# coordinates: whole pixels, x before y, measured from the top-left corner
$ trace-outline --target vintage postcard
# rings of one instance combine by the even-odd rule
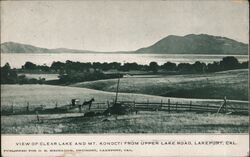
[[[109,0],[85,1],[72,0],[66,1],[23,0],[19,1],[1,1],[1,157],[38,156],[44,157],[51,156],[149,156],[249,156],[249,65],[249,4],[247,0],[209,0],[199,1],[195,0],[135,1],[126,0],[116,1]]]

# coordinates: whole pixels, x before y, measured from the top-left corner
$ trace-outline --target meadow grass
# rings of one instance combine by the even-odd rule
[[[80,105],[84,101],[93,98],[95,99],[95,102],[102,102],[107,104],[107,101],[113,101],[115,98],[115,93],[111,92],[107,92],[89,89],[63,86],[41,85],[1,85],[1,105],[2,109],[9,108],[13,105],[14,109],[21,108],[25,109],[25,108],[29,102],[30,107],[36,107],[44,104],[47,108],[51,108],[55,107],[56,102],[58,106],[61,106],[71,104],[71,99],[78,98],[80,101]],[[159,102],[167,103],[170,98],[171,103],[188,104],[192,101],[192,104],[196,104],[203,105],[212,104],[219,105],[223,103],[223,99],[196,99],[176,98],[156,96],[142,94],[124,93],[119,93],[118,97],[118,101],[125,101],[148,102],[146,101],[152,102],[156,102],[161,103]],[[237,105],[242,105],[246,107],[246,103],[237,103]],[[233,105],[236,103],[230,103]]]
[[[120,81],[119,91],[127,93],[137,93],[153,95],[173,97],[191,98],[212,99],[221,99],[226,95],[228,99],[241,100],[248,100],[248,69],[242,69],[240,70],[234,70],[215,73],[203,74],[172,75],[157,75],[154,77],[146,77],[138,76],[122,78]],[[108,80],[103,80],[77,83],[70,86],[74,87],[80,87],[93,89],[105,91],[115,92],[117,84],[117,79],[112,79]]]
[[[158,111],[160,112],[152,112],[140,111],[137,115],[133,114],[107,117],[102,116],[92,117],[83,117],[83,113],[49,114],[39,115],[40,119],[38,123],[36,115],[17,115],[1,116],[1,132],[4,134],[15,134],[74,133],[248,133],[248,116],[240,115],[232,115],[208,113],[203,113],[185,112],[179,113]],[[248,70],[234,70],[232,71],[222,72],[213,74],[193,75],[160,76],[152,77],[140,77],[122,78],[120,83],[120,92],[118,96],[118,100],[123,101],[152,102],[167,102],[169,98],[172,103],[178,102],[178,104],[188,103],[203,105],[211,104],[222,105],[224,95],[229,99],[233,99],[246,100],[247,90]],[[25,107],[29,101],[30,106],[35,106],[46,105],[46,107],[55,107],[56,102],[58,106],[70,104],[72,98],[78,98],[81,102],[94,98],[96,102],[101,102],[112,101],[115,97],[115,91],[117,83],[117,79],[95,81],[75,84],[76,87],[44,85],[1,85],[1,109],[8,108],[13,105],[14,108]],[[191,98],[181,98],[165,97],[171,93],[176,93],[169,96],[180,95],[178,96],[190,97],[182,93],[190,94]],[[202,96],[202,92],[207,99],[196,99]],[[241,105],[229,101],[229,105]],[[242,103],[246,109],[248,103]],[[99,90],[87,89],[88,88],[100,89]],[[134,94],[136,93],[145,93],[143,94]],[[217,99],[209,99],[210,98],[219,98]],[[156,95],[164,95],[162,96],[154,96]]]
[[[78,133],[248,133],[248,116],[231,115],[203,113],[201,114],[187,112],[185,113],[150,112],[144,112],[137,114],[114,116],[104,117],[106,116],[90,117],[83,117],[83,115],[79,113],[69,114],[40,115],[41,120],[38,122],[35,115],[28,115],[2,116],[1,120],[2,124],[1,132],[5,134],[26,134],[63,133],[72,133],[70,134]]]

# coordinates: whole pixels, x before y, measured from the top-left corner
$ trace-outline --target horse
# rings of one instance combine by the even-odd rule
[[[88,101],[84,101],[82,105],[82,106],[89,105],[89,111],[91,107],[93,101],[95,101],[93,97],[92,99]]]

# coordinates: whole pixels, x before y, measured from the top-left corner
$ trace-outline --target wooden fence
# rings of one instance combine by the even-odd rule
[[[169,113],[174,112],[203,112],[220,113],[248,115],[248,102],[246,101],[225,100],[218,103],[207,103],[207,104],[194,102],[190,101],[189,103],[183,103],[171,101],[169,98],[167,102],[163,102],[162,100],[158,102],[153,102],[147,101],[143,102],[129,101],[120,101],[118,102],[128,107],[133,111],[139,112],[140,111],[164,111]],[[44,105],[37,106],[33,106],[27,103],[26,107],[19,107],[11,105],[7,108],[1,108],[1,115],[26,114],[34,114],[38,112],[40,114],[64,113],[77,112],[86,112],[90,111],[97,112],[102,112],[113,105],[113,101],[108,102],[93,102],[91,106],[91,110],[88,110],[88,106],[83,107],[68,105],[60,105],[56,103],[54,107],[47,107]]]
[[[195,104],[191,101],[188,103],[171,102],[169,98],[167,103],[162,101],[160,102],[148,102],[150,101],[144,102],[134,102],[136,101],[130,102],[125,102],[123,101],[122,103],[128,106],[133,110],[144,111],[165,111],[170,113],[171,112],[181,112],[185,111],[196,112],[203,112],[222,113],[227,113],[242,114],[247,115],[248,113],[248,102],[236,101],[227,101],[226,103],[222,101],[221,104],[212,104],[214,103],[204,105],[196,104]]]

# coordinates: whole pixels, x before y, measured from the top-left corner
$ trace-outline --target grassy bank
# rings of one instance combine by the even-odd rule
[[[35,106],[46,105],[46,107],[55,107],[55,102],[59,106],[61,105],[70,104],[72,99],[76,98],[80,100],[81,104],[84,100],[88,100],[94,98],[96,102],[101,102],[112,101],[115,97],[115,93],[111,92],[107,92],[89,89],[64,86],[40,85],[1,85],[1,104],[2,108],[6,107],[10,107],[12,105],[15,107],[25,107],[29,101],[30,106]],[[118,100],[123,101],[136,101],[145,102],[149,99],[149,102],[162,102],[160,101],[167,102],[170,98],[172,103],[177,102],[180,104],[183,103],[190,103],[191,100],[195,104],[207,105],[208,104],[220,104],[224,101],[221,99],[216,100],[206,99],[195,99],[175,98],[147,95],[143,94],[123,93],[119,93]]]
[[[1,116],[1,121],[2,127],[1,132],[11,134],[25,134],[62,133],[72,133],[70,134],[79,133],[248,133],[248,116],[227,115],[221,114],[212,114],[206,113],[202,114],[188,113],[177,113],[155,112],[141,112],[136,115],[126,115],[115,117],[114,116],[108,117],[84,117],[80,113],[72,114],[48,115],[41,115],[42,121],[38,122],[36,119],[36,115],[6,116]]]
[[[77,133],[246,133],[248,130],[248,116],[240,115],[232,115],[208,113],[204,113],[200,114],[192,112],[176,113],[174,111],[170,113],[161,111],[157,112],[153,112],[139,111],[139,115],[132,114],[115,117],[116,116],[106,117],[102,116],[94,117],[83,117],[83,113],[45,114],[39,115],[40,119],[38,123],[36,114],[30,115],[17,115],[1,116],[1,133],[6,134],[17,134],[70,133],[70,134]],[[59,107],[61,105],[70,104],[72,98],[79,98],[81,103],[84,99],[88,100],[93,97],[95,98],[96,102],[103,102],[114,99],[115,93],[82,88],[62,86],[40,85],[1,85],[1,109],[8,108],[13,105],[14,109],[20,107],[25,107],[28,101],[31,107],[32,106],[46,105],[46,107],[55,107],[56,101]],[[167,102],[169,98],[167,97],[128,93],[119,93],[119,97],[118,100],[130,100],[140,101],[161,102],[159,101]],[[205,99],[170,98],[173,103],[178,101],[179,104],[193,102],[193,104],[205,105],[210,104],[215,104],[219,105],[223,103],[222,99],[217,100]],[[237,105],[232,102],[230,105]],[[246,103],[242,105],[247,105]]]
[[[174,75],[157,75],[149,77],[145,76],[137,76],[122,78],[120,81],[120,91],[128,93],[139,93],[153,95],[174,97],[193,98],[197,98],[208,99],[206,98],[215,99],[221,99],[226,95],[228,99],[243,100],[248,100],[248,72],[247,68],[242,70],[234,70],[215,73],[203,74]],[[112,79],[108,80],[103,80],[87,82],[73,84],[70,86],[76,87],[80,87],[112,92],[116,91],[117,79]]]

